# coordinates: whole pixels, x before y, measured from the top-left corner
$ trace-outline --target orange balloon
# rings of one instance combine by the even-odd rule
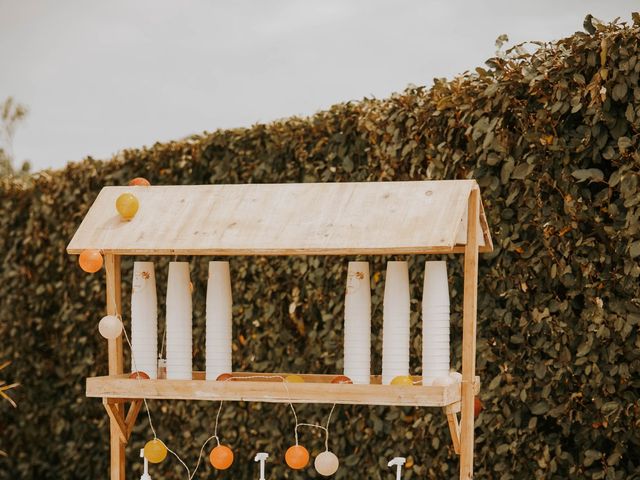
[[[80,266],[85,272],[90,273],[94,273],[98,271],[102,268],[103,264],[103,258],[99,250],[83,250],[79,257],[79,262]]]
[[[474,396],[474,418],[477,418],[482,411],[483,410],[483,406],[482,402],[478,396]]]
[[[300,445],[294,445],[289,448],[286,452],[285,457],[286,462],[289,467],[296,470],[303,469],[308,464],[309,460],[309,453],[306,448]]]
[[[339,375],[332,379],[331,383],[334,384],[353,384],[352,380],[348,377],[343,375]]]
[[[232,375],[228,373],[222,373],[224,374],[220,374],[216,379],[216,381],[222,381],[220,382],[230,381],[228,380],[232,378]]]
[[[129,377],[131,379],[150,379],[149,375],[143,371],[135,371],[131,373]]]
[[[150,182],[146,179],[142,177],[137,177],[129,181],[129,186],[150,186]]]
[[[217,445],[210,453],[210,461],[213,467],[219,470],[225,470],[229,468],[232,464],[234,459],[234,455],[232,451],[229,447],[222,445]]]

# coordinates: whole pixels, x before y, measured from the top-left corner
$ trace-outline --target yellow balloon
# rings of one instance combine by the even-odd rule
[[[152,463],[160,463],[166,458],[167,454],[167,449],[161,441],[157,439],[153,439],[145,444],[144,449],[144,455],[147,460]]]
[[[304,383],[304,378],[299,375],[288,375],[285,379],[286,382],[289,383]]]
[[[118,212],[124,219],[129,220],[133,218],[136,214],[139,207],[139,203],[137,199],[133,194],[129,193],[124,193],[117,198],[116,203],[116,208]]]
[[[411,376],[397,376],[391,381],[391,385],[412,386],[414,385],[413,380]]]

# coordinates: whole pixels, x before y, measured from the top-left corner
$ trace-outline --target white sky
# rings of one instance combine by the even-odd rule
[[[384,97],[411,84],[431,84],[433,77],[448,77],[483,64],[495,52],[494,41],[502,32],[508,34],[512,43],[528,40],[553,40],[580,30],[587,12],[607,21],[619,16],[627,20],[640,5],[637,0],[258,0],[0,0],[0,101],[9,96],[29,106],[30,114],[15,136],[14,151],[18,163],[28,158],[36,169],[58,167],[88,155],[104,159],[123,148],[136,147],[221,128],[244,126],[294,115],[308,115],[342,101],[357,100],[365,96]]]

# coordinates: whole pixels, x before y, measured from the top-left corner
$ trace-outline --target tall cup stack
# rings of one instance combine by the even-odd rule
[[[131,332],[132,360],[131,371],[143,371],[152,379],[156,379],[158,370],[157,347],[157,333],[158,323],[157,300],[155,272],[153,262],[141,262],[135,261],[133,269],[132,294],[131,301]]]
[[[209,274],[207,287],[206,308],[206,380],[216,380],[220,374],[232,372],[231,352],[232,336],[232,299],[229,261],[210,261],[209,266]]]
[[[192,379],[192,300],[188,262],[170,262],[169,267],[166,307],[166,317],[167,379]]]
[[[423,385],[430,385],[436,378],[449,376],[450,366],[450,304],[446,261],[426,261],[425,266],[424,286],[422,306],[423,338],[422,366],[423,370]]]
[[[345,302],[344,347],[344,375],[348,377],[356,384],[370,384],[371,331],[371,296],[369,266],[368,262],[349,262]]]
[[[410,320],[410,296],[408,266],[406,261],[389,261],[387,265],[384,294],[383,317],[383,344],[382,367],[382,384],[389,384],[397,376],[409,376]]]

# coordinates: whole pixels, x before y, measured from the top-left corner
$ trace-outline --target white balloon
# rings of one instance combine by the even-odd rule
[[[447,386],[451,384],[456,383],[455,379],[449,376],[447,377],[438,377],[434,379],[432,385],[435,386]]]
[[[339,465],[339,461],[337,456],[333,452],[326,451],[319,454],[316,458],[314,464],[316,471],[320,474],[324,476],[330,476],[334,474],[338,469]]]
[[[121,335],[123,327],[121,320],[117,316],[111,315],[107,315],[101,319],[98,326],[99,332],[104,338],[109,339],[115,339]]]

